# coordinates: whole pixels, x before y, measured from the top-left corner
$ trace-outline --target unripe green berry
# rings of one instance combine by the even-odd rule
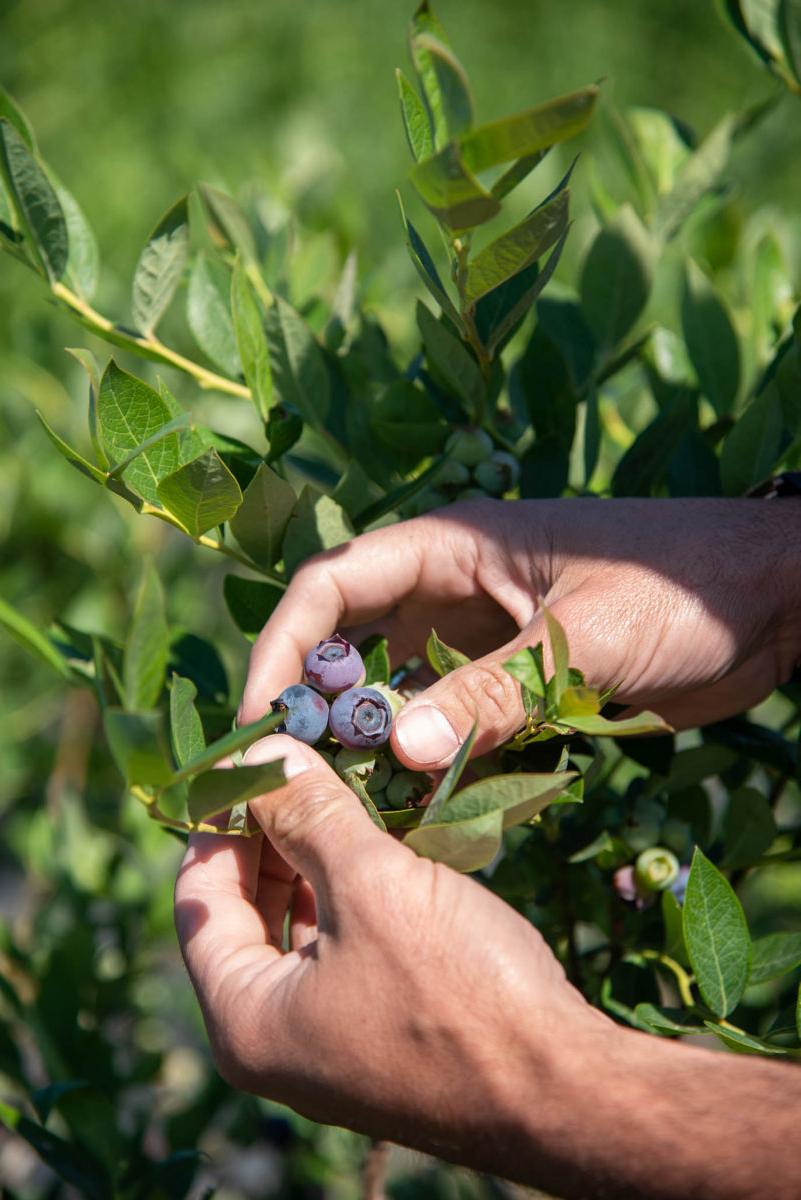
[[[386,796],[392,808],[409,807],[414,805],[431,790],[431,781],[429,776],[420,772],[402,771],[392,777],[386,788]]]
[[[494,496],[500,496],[514,487],[519,480],[520,472],[518,463],[514,456],[504,451],[495,451],[488,460],[480,463],[474,468],[473,475],[476,483],[488,494]]]
[[[439,487],[451,486],[458,487],[464,486],[470,482],[470,469],[462,463],[454,460],[446,460],[443,464],[439,472],[436,477],[436,482]]]
[[[449,499],[444,493],[433,488],[429,488],[411,499],[404,507],[404,511],[410,516],[421,516],[430,511],[443,507],[449,503]]]
[[[485,500],[487,497],[487,493],[478,487],[469,487],[459,492],[456,497],[457,500],[482,499]]]
[[[655,846],[641,852],[636,860],[634,874],[638,889],[644,892],[653,892],[662,891],[670,887],[678,878],[680,867],[679,861],[671,851],[663,847]]]
[[[445,446],[445,451],[453,461],[460,463],[468,467],[472,467],[489,458],[493,451],[493,444],[491,439],[485,431],[477,428],[463,428],[451,434]]]
[[[386,757],[382,755],[377,755],[375,761],[374,767],[372,772],[366,781],[366,790],[372,795],[384,790],[391,779],[392,773],[392,769],[390,764]]]

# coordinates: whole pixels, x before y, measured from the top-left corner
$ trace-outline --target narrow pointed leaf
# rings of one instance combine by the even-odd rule
[[[134,275],[132,297],[134,323],[143,333],[148,334],[154,330],[170,303],[180,282],[187,259],[189,236],[187,197],[183,197],[166,212],[150,235],[140,255]]]
[[[564,719],[563,723],[580,732],[593,736],[612,736],[619,737],[672,732],[671,728],[657,713],[645,711],[630,718],[610,720],[599,715],[572,716]]]
[[[469,734],[450,766],[446,771],[433,794],[420,824],[428,824],[438,822],[444,809],[454,790],[463,772],[471,753],[479,727],[476,721],[471,729]]]
[[[0,597],[0,625],[25,649],[35,654],[65,679],[71,679],[72,675],[67,662],[62,654],[52,645],[51,641],[24,616]]]
[[[751,943],[742,907],[730,884],[697,847],[693,857],[683,909],[683,926],[687,951],[704,1001],[719,1017],[726,1017],[737,1005],[747,984],[751,963]]]
[[[609,349],[618,345],[632,327],[647,303],[653,282],[653,251],[648,234],[631,206],[625,203],[614,219],[598,233],[584,262],[580,284],[582,308],[592,331],[600,345]]]
[[[566,230],[568,218],[569,190],[564,188],[551,202],[536,210],[531,215],[487,246],[469,262],[466,291],[468,301],[473,303],[535,261],[557,243]]]
[[[284,532],[296,502],[296,496],[291,486],[266,465],[262,464],[245,490],[241,505],[231,520],[230,528],[239,543],[254,562],[271,568],[280,557]]]
[[[500,200],[508,194],[532,172],[548,153],[549,147],[521,157],[496,180],[491,189],[492,194]]]
[[[787,62],[797,82],[801,85],[801,3],[797,0],[781,0],[779,7],[778,24],[782,45]]]
[[[229,574],[225,578],[223,586],[224,597],[230,614],[235,624],[247,639],[251,642],[255,640],[284,594],[284,589],[273,584]]]
[[[91,300],[96,289],[100,266],[98,246],[92,230],[82,210],[71,193],[58,182],[54,180],[54,186],[66,223],[69,247],[68,258],[65,274],[68,281],[76,292],[86,300]]]
[[[0,118],[5,118],[16,130],[20,137],[33,153],[37,153],[35,133],[27,117],[7,90],[0,85]]]
[[[458,330],[462,328],[461,318],[444,286],[429,252],[419,234],[411,222],[407,220],[401,196],[396,193],[407,238],[407,245],[413,264],[425,286]]]
[[[409,44],[412,59],[422,90],[433,136],[435,148],[439,148],[447,142],[449,135],[445,108],[435,65],[423,39],[433,36],[444,48],[449,49],[445,32],[426,0],[423,1],[416,10],[411,24]]]
[[[480,299],[476,306],[477,325],[481,320],[481,307],[493,300],[496,294],[503,294],[503,298],[497,307],[489,329],[486,333],[480,333],[489,353],[493,354],[501,348],[534,305],[551,278],[559,262],[569,231],[568,225],[551,252],[543,268],[537,271],[535,263]]]
[[[199,537],[210,529],[232,518],[242,503],[242,492],[236,479],[213,448],[204,454],[183,466],[160,482],[157,489],[159,499],[165,508],[177,518],[192,537]]]
[[[69,257],[69,241],[66,221],[56,193],[44,170],[12,123],[3,116],[0,120],[0,173],[4,177],[20,226],[45,273],[52,282],[57,282],[63,277]]]
[[[413,158],[417,161],[429,157],[433,152],[433,143],[428,115],[426,109],[412,85],[400,69],[396,69],[396,75],[402,116],[407,139]]]
[[[215,767],[220,761],[241,750],[245,749],[261,737],[273,732],[283,721],[284,714],[269,712],[264,717],[247,725],[238,727],[206,747],[206,749],[183,764],[170,780],[170,784],[176,784]]]
[[[569,683],[569,653],[566,635],[562,626],[549,610],[543,606],[542,610],[548,632],[550,646],[554,667],[554,681],[557,703]]]
[[[230,307],[230,283],[227,270],[201,251],[195,259],[190,274],[187,301],[187,317],[190,329],[198,346],[214,365],[230,377],[235,378],[241,374],[242,367],[234,331]]]
[[[460,339],[456,337],[438,320],[422,302],[418,301],[416,313],[418,326],[423,340],[429,364],[436,376],[444,382],[450,392],[463,402],[469,413],[476,412],[486,389],[482,375],[477,363]]]
[[[441,677],[461,667],[470,663],[469,657],[441,641],[433,628],[426,643],[426,655],[429,663],[434,671]]]
[[[54,431],[38,410],[36,414],[48,437],[66,460],[93,481],[105,486],[107,477],[105,472],[86,460],[82,455],[67,443]]]
[[[492,166],[531,155],[574,136],[583,130],[591,118],[598,95],[598,88],[593,85],[508,117],[475,128],[460,139],[465,166],[472,172],[480,172]]]
[[[271,370],[266,335],[261,312],[253,289],[241,260],[237,259],[233,271],[231,282],[231,303],[233,327],[245,380],[251,391],[254,403],[262,418],[266,418],[274,402]]]
[[[239,252],[247,264],[258,262],[258,255],[252,231],[245,215],[235,200],[218,189],[202,183],[197,187],[209,219],[213,240],[222,248],[233,254]]]
[[[445,864],[457,871],[466,873],[481,869],[494,859],[500,849],[503,829],[503,815],[498,809],[482,813],[459,822],[444,824],[421,824],[407,833],[402,842],[419,855]]]
[[[163,687],[169,648],[169,633],[166,619],[163,592],[159,578],[152,564],[148,563],[145,567],[125,646],[123,665],[123,677],[126,705],[131,710],[147,710],[155,707]]]
[[[654,223],[654,233],[666,239],[673,236],[693,211],[701,198],[717,185],[729,159],[732,142],[736,128],[736,117],[728,115],[718,124],[701,144],[688,158],[678,173],[673,189],[660,200]]]
[[[192,681],[173,673],[170,694],[170,721],[172,745],[176,763],[180,767],[204,751],[206,743],[201,720],[194,702],[197,695],[197,689]]]
[[[469,85],[464,69],[448,46],[432,33],[421,33],[415,39],[415,49],[417,61],[425,57],[438,93],[439,106],[446,139],[453,139],[467,130],[472,124],[473,108]]]
[[[297,410],[308,424],[317,430],[324,426],[330,407],[330,383],[322,352],[313,334],[303,319],[287,301],[276,294],[275,301],[266,314],[266,325],[274,390],[277,401]]]
[[[778,464],[782,450],[784,427],[784,416],[781,397],[775,381],[771,381],[743,412],[726,438],[720,456],[721,478],[724,494],[728,496],[742,495],[751,487],[767,478]]]

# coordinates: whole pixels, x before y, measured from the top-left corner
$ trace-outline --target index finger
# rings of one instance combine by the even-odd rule
[[[240,712],[241,722],[253,721],[266,712],[271,701],[287,686],[301,680],[304,660],[308,650],[343,626],[372,621],[388,612],[416,587],[422,561],[418,542],[405,527],[402,536],[397,526],[366,534],[310,560],[299,568],[281,600],[257,639],[252,652]]]

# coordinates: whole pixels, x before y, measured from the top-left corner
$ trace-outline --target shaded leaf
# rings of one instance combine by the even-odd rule
[[[205,748],[206,744],[201,720],[194,702],[197,695],[197,689],[192,681],[173,673],[170,694],[170,720],[172,747],[176,763],[180,767],[201,753]]]
[[[258,255],[254,238],[248,220],[237,203],[225,193],[207,184],[201,183],[197,188],[206,210],[210,225],[210,231],[215,242],[231,253],[239,252],[247,264],[258,262]]]
[[[647,233],[630,205],[624,204],[610,223],[600,230],[592,244],[583,265],[580,283],[582,308],[589,324],[600,345],[608,349],[616,347],[630,330],[645,307],[651,290],[653,274],[653,250]]]
[[[411,180],[423,200],[435,216],[454,231],[465,230],[479,225],[496,215],[500,210],[500,203],[465,165],[457,143],[447,143],[440,151],[412,167],[410,174]]]
[[[0,596],[0,625],[23,647],[36,655],[65,679],[71,679],[72,675],[68,664],[64,657],[52,644],[48,638],[25,617]]]
[[[45,273],[51,281],[56,282],[61,279],[66,269],[69,255],[69,241],[66,221],[56,193],[45,172],[14,125],[3,115],[0,119],[0,170],[5,180],[20,226]]]
[[[407,247],[414,266],[419,276],[430,293],[458,330],[463,326],[458,312],[444,286],[429,252],[422,239],[414,226],[407,218],[400,193],[396,192],[407,241]]]
[[[688,352],[704,395],[710,400],[719,417],[730,411],[737,397],[740,379],[740,356],[739,343],[730,317],[722,301],[705,275],[691,259],[686,264],[681,306],[682,329]]]
[[[241,260],[236,259],[231,280],[231,305],[234,333],[246,383],[251,391],[254,403],[261,417],[265,419],[274,401],[271,370],[266,335],[260,309],[253,289]]]
[[[287,572],[291,574],[301,563],[314,554],[349,541],[354,531],[344,511],[330,498],[308,484],[303,490],[295,505],[286,527],[283,544],[283,557]]]
[[[286,781],[283,769],[283,759],[268,763],[207,771],[194,777],[189,787],[187,802],[187,808],[190,820],[200,823],[227,810],[237,804],[244,803],[254,798],[284,785]]]
[[[225,600],[232,618],[239,629],[250,640],[254,642],[284,594],[284,590],[272,584],[228,574],[224,579],[223,590]]]
[[[284,714],[271,712],[256,721],[236,728],[206,747],[206,749],[183,764],[170,780],[172,784],[178,783],[215,767],[217,763],[238,751],[245,749],[259,738],[273,732],[283,722]]]
[[[208,258],[201,250],[195,259],[190,273],[187,302],[187,317],[190,329],[198,346],[218,368],[230,377],[236,378],[243,372],[234,330],[230,307],[230,284],[228,271],[218,263]]]
[[[801,965],[801,932],[777,932],[755,940],[752,946],[752,959],[749,985],[760,983],[782,975]]]
[[[691,213],[704,195],[716,186],[728,161],[736,126],[736,117],[727,115],[688,158],[678,172],[674,186],[659,202],[654,224],[655,233],[665,238],[672,237]]]
[[[786,1052],[783,1048],[772,1045],[764,1040],[737,1029],[721,1026],[711,1021],[704,1021],[705,1026],[725,1045],[730,1049],[742,1053],[783,1056]]]
[[[282,405],[288,405],[298,411],[307,423],[317,430],[324,426],[330,405],[330,383],[322,352],[313,334],[301,317],[286,300],[276,294],[274,303],[266,313],[266,326],[275,396]]]
[[[0,1122],[30,1144],[43,1162],[62,1180],[76,1188],[86,1200],[113,1200],[114,1190],[105,1164],[85,1147],[65,1140],[32,1121],[12,1105],[0,1103]]]
[[[612,492],[615,497],[650,495],[653,489],[659,486],[671,458],[685,433],[695,426],[697,418],[697,402],[692,392],[679,387],[653,420],[638,436],[619,461],[612,478]]]
[[[768,477],[779,462],[783,442],[784,418],[780,393],[774,382],[770,382],[766,387],[746,408],[724,441],[720,457],[721,477],[725,496],[742,495],[752,486]]]
[[[172,782],[172,768],[163,712],[159,710],[144,712],[129,712],[116,707],[107,707],[103,714],[104,728],[112,755],[128,785],[164,786]]]
[[[429,363],[435,373],[455,396],[463,401],[469,413],[475,412],[480,404],[485,391],[485,384],[477,363],[460,339],[456,337],[438,320],[422,302],[418,300],[416,312],[417,320]]]
[[[134,712],[155,708],[163,687],[168,656],[169,638],[162,587],[152,563],[146,562],[125,645],[123,663],[123,678],[126,707]]]
[[[731,793],[723,824],[723,850],[722,865],[727,868],[740,868],[761,857],[770,847],[777,835],[777,830],[771,807],[766,797],[754,788],[744,787]]]
[[[293,488],[266,464],[262,463],[244,493],[241,505],[230,521],[230,529],[246,553],[259,565],[270,567],[280,558],[283,538],[291,514],[296,504],[296,497]]]

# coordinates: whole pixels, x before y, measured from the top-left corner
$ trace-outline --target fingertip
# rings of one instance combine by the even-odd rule
[[[452,762],[462,743],[462,738],[443,711],[432,704],[421,701],[411,703],[402,709],[395,721],[392,737],[393,747],[399,758],[409,767],[431,770],[446,767]]]

